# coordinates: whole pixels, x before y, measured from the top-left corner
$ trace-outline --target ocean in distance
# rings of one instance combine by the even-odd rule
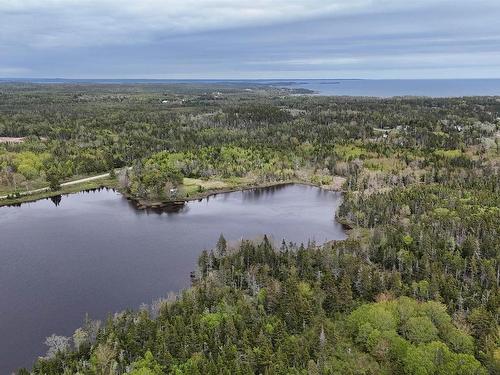
[[[306,93],[317,95],[338,96],[364,96],[385,98],[399,96],[451,97],[476,96],[500,96],[500,79],[302,79],[244,80],[203,80],[159,79],[87,79],[31,78],[0,78],[0,84],[11,82],[47,84],[181,84],[216,84],[239,85],[243,87],[247,85],[263,85],[300,90]]]
[[[411,80],[406,79],[402,80],[300,80],[288,86],[297,90],[299,88],[311,90],[318,95],[351,96],[387,97],[404,96],[445,97],[486,96],[500,96],[500,79],[427,79]]]

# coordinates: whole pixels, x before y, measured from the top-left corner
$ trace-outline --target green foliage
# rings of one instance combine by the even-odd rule
[[[440,157],[447,158],[456,158],[460,156],[461,156],[462,152],[459,150],[437,150],[433,153],[436,155]]]
[[[363,305],[350,314],[348,321],[354,332],[362,326],[366,326],[367,323],[372,329],[376,329],[380,331],[395,331],[398,324],[397,320],[398,318],[392,311],[388,310],[384,304],[377,304],[373,305]]]
[[[353,160],[358,158],[362,158],[367,155],[366,154],[364,150],[360,147],[353,145],[337,145],[335,148],[335,152],[338,156],[344,160],[348,160],[346,161]]]
[[[26,179],[33,179],[38,176],[43,169],[44,163],[47,160],[48,156],[47,154],[42,154],[38,155],[30,151],[26,151],[15,154],[14,164],[18,172],[22,174]]]
[[[421,317],[414,317],[410,318],[402,328],[405,337],[413,343],[417,344],[422,343],[427,343],[435,340],[439,337],[437,335],[438,331],[437,329],[429,318],[423,316]]]
[[[412,244],[413,242],[413,238],[409,235],[404,235],[402,239],[405,245],[409,245],[408,246]]]
[[[258,94],[246,92],[241,86],[221,87],[224,99],[205,94],[214,88],[185,85],[127,86],[123,85],[1,85],[0,136],[26,137],[22,144],[0,144],[0,189],[13,196],[31,186],[58,189],[61,182],[73,176],[100,173],[128,166],[125,188],[127,193],[139,198],[182,199],[188,194],[209,190],[203,182],[212,179],[238,185],[299,180],[327,186],[343,175],[344,199],[336,218],[353,229],[348,240],[318,248],[285,244],[276,252],[267,240],[259,244],[245,242],[233,253],[222,236],[214,251],[200,254],[198,277],[176,302],[169,303],[154,320],[145,313],[127,312],[109,321],[92,342],[84,341],[79,350],[36,361],[35,374],[112,374],[128,371],[140,374],[162,373],[185,374],[324,374],[467,374],[498,373],[500,360],[498,331],[500,243],[500,192],[495,120],[500,115],[500,102],[495,98],[397,98],[393,99],[277,96],[272,88],[261,87]],[[199,179],[189,190],[182,190],[183,177]],[[166,94],[173,105],[160,103]]]
[[[47,181],[49,182],[49,186],[51,190],[56,191],[60,189],[61,174],[59,170],[56,166],[52,166],[47,170],[46,175]]]
[[[365,349],[378,358],[393,361],[393,369],[397,372],[402,371],[407,374],[482,374],[486,373],[480,362],[469,354],[460,354],[468,344],[463,346],[452,344],[451,348],[444,342],[440,341],[439,336],[452,336],[459,333],[461,339],[471,343],[473,339],[465,333],[450,325],[451,319],[442,306],[434,302],[420,303],[407,298],[401,298],[398,300],[361,306],[350,314],[348,320],[357,343],[361,344]],[[429,316],[433,316],[441,327],[439,331]],[[384,320],[390,320],[390,324],[383,323]],[[455,338],[452,342],[460,341]]]
[[[131,370],[126,374],[133,375],[162,375],[163,373],[162,366],[155,360],[151,351],[146,351],[144,358],[141,359],[131,364]]]
[[[340,289],[349,278],[347,274],[336,282],[331,264],[338,264],[350,269],[354,277],[365,264],[359,259],[353,258],[347,250],[350,242],[325,247],[284,245],[278,251],[265,239],[261,243],[243,242],[239,248],[223,256],[205,253],[202,258],[212,258],[209,272],[201,273],[191,288],[185,291],[175,300],[164,305],[155,319],[147,313],[127,311],[112,319],[100,331],[90,349],[61,353],[55,358],[38,360],[34,374],[58,373],[63,363],[72,372],[109,373],[110,369],[129,369],[129,374],[187,374],[254,373],[303,374],[309,371],[320,373],[348,372],[402,374],[485,374],[485,368],[473,355],[474,351],[466,353],[464,349],[473,341],[467,333],[454,326],[444,306],[434,301],[422,302],[405,296],[369,304],[353,289],[350,302],[358,305],[354,310],[330,315],[320,305],[332,285]],[[478,328],[483,319],[476,312]],[[317,275],[329,281],[319,283]],[[351,243],[352,250],[359,244]],[[206,267],[206,260],[199,263]]]

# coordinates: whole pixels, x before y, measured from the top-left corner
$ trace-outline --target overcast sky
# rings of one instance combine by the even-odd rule
[[[0,77],[127,78],[419,78],[465,78],[500,77],[500,0],[201,0],[0,0]]]

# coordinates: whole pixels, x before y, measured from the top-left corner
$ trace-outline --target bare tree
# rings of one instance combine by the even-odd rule
[[[76,350],[79,350],[81,347],[89,342],[89,338],[88,334],[84,329],[80,328],[79,328],[74,332],[73,337],[73,342]]]
[[[54,358],[57,354],[61,352],[65,352],[69,349],[70,345],[70,338],[63,336],[58,336],[54,334],[46,338],[45,343],[49,348],[46,354],[46,358]]]

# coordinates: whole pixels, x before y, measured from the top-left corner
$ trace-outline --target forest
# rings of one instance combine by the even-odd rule
[[[22,369],[17,374],[342,374],[500,374],[500,97],[433,98],[397,97],[388,99],[300,95],[274,86],[242,84],[218,85],[58,85],[0,84],[0,194],[10,195],[1,204],[9,204],[23,191],[48,186],[56,193],[64,181],[110,171],[120,191],[130,197],[150,202],[189,199],[216,190],[290,182],[300,182],[343,191],[344,198],[336,217],[348,229],[348,240],[317,244],[272,243],[266,237],[261,241],[244,241],[230,247],[222,234],[214,248],[202,252],[191,276],[192,287],[136,309],[112,315],[102,322],[88,318],[72,337],[54,336],[47,338],[48,354],[37,360],[32,370]]]

